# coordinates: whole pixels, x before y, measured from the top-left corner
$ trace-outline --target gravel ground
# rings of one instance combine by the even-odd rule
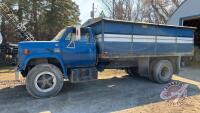
[[[35,99],[30,96],[27,92],[24,85],[18,85],[14,87],[0,87],[0,113],[106,113],[110,112],[123,113],[150,113],[148,112],[157,113],[198,113],[200,110],[200,69],[183,68],[179,75],[174,75],[173,80],[189,84],[188,91],[188,97],[179,104],[171,104],[167,102],[160,99],[160,94],[166,84],[161,85],[150,81],[143,78],[132,78],[122,71],[114,70],[108,70],[100,74],[98,81],[88,82],[86,83],[72,84],[65,82],[64,86],[61,92],[58,96],[52,98],[44,99]],[[14,75],[12,69],[0,69],[0,80],[14,80]]]

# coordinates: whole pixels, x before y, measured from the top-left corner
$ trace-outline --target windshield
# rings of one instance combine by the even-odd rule
[[[61,39],[66,30],[66,28],[63,29],[54,37],[52,41],[57,41]]]

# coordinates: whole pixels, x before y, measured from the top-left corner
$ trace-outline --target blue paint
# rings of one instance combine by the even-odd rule
[[[189,37],[193,38],[194,36],[194,31],[190,29],[184,28],[178,28],[177,31],[177,37]]]
[[[168,55],[176,53],[192,53],[192,52],[194,48],[192,44],[185,44],[167,43],[150,43],[134,42],[130,43],[122,42],[104,42],[104,52],[108,53],[109,54],[111,58],[116,56],[120,56],[125,55],[125,56],[130,55],[132,55],[133,58],[136,55],[164,55],[168,54]]]
[[[178,44],[177,47],[177,53],[183,53],[184,52],[189,53],[193,52],[194,48],[194,45],[190,44]]]
[[[57,41],[51,42],[20,42],[19,45],[19,50],[18,54],[19,54],[18,60],[19,64],[18,70],[25,70],[26,67],[29,61],[33,59],[42,58],[54,58],[58,60],[61,65],[65,76],[67,75],[67,70],[65,68],[64,62],[62,57],[61,54],[55,53],[54,52],[54,48],[58,48],[54,46],[58,44],[61,43]],[[30,54],[28,55],[24,55],[23,50],[26,49],[30,50]]]
[[[115,33],[120,34],[132,34],[132,26],[129,25],[131,24],[125,23],[121,23],[109,22],[105,21],[104,29],[103,29],[105,34],[111,34]],[[124,27],[121,27],[122,26]]]
[[[70,40],[66,40],[67,37],[68,39],[68,34],[75,28],[69,27],[71,28],[67,28],[65,32],[62,36],[58,41],[49,41],[43,42],[45,41],[37,42],[20,42],[19,45],[19,65],[18,70],[21,71],[25,70],[26,67],[29,61],[33,59],[44,58],[54,58],[58,60],[61,65],[65,76],[67,76],[67,68],[87,67],[95,66],[96,62],[96,47],[95,40],[89,27],[84,29],[88,29],[88,30],[90,34],[90,38],[87,42],[83,40],[73,42],[76,44],[75,48],[67,48],[67,46],[70,42]],[[27,49],[31,52],[30,53],[29,55],[24,55],[23,51],[26,49]],[[59,52],[55,52],[55,49],[59,49],[60,50]]]
[[[65,77],[67,76],[67,69],[75,68],[98,67],[99,55],[107,53],[109,56],[109,58],[115,57],[122,58],[125,56],[134,57],[138,57],[144,55],[148,56],[152,55],[156,56],[157,55],[167,55],[169,56],[173,54],[177,55],[187,53],[192,53],[194,47],[192,43],[188,44],[181,43],[179,44],[175,43],[141,42],[134,42],[133,38],[128,42],[110,42],[104,40],[104,34],[123,34],[132,36],[135,35],[152,36],[157,37],[155,36],[178,37],[189,38],[193,38],[193,28],[177,27],[173,26],[169,26],[150,24],[138,23],[118,21],[114,21],[103,19],[82,29],[83,30],[87,31],[86,35],[81,35],[81,40],[77,40],[73,41],[75,46],[69,49],[69,45],[72,40],[70,40],[71,33],[74,34],[75,28],[71,27],[66,28],[63,33],[56,41],[38,42],[19,42],[19,65],[18,70],[21,71],[25,70],[30,60],[40,58],[52,58],[56,59],[61,65],[61,67],[64,73]],[[24,55],[24,50],[27,49],[30,51],[30,55]],[[94,36],[101,34],[100,40],[96,40]]]
[[[106,34],[126,34],[130,35],[130,34],[138,35],[142,35],[163,36],[168,36],[189,37],[193,38],[193,36],[194,28],[181,27],[177,26],[158,25],[154,24],[137,23],[131,22],[115,21],[103,19],[102,20],[94,24],[87,25],[92,28],[93,32],[95,32],[96,35],[102,33],[102,31]],[[104,22],[104,29],[100,29],[102,28],[102,22]]]
[[[142,24],[144,25],[138,24],[129,24],[133,26],[132,33],[132,34],[137,35],[149,35],[152,36],[150,35],[155,36],[156,32],[156,25],[148,25]]]
[[[159,43],[157,44],[157,48],[156,52],[159,54],[165,54],[172,53],[176,53],[176,48],[177,44],[173,43]]]
[[[173,27],[163,26],[159,26],[161,27],[157,28],[157,33],[156,34],[160,36],[177,36],[177,28]]]
[[[131,53],[131,49],[132,43],[128,43],[127,41],[127,43],[117,42],[105,42],[104,45],[104,51],[110,54],[127,54]]]
[[[177,26],[170,26],[151,24],[137,23],[131,22],[115,21],[103,19],[101,21],[97,22],[99,24],[95,24],[87,25],[91,27],[93,31],[97,32],[99,32],[95,34],[101,34],[102,31],[105,34],[122,34],[129,35],[158,36],[172,37],[189,38],[193,39],[194,28],[181,27]],[[132,43],[117,42],[119,43],[113,42],[107,42],[103,41],[100,43],[98,43],[99,49],[99,54],[101,54],[105,52],[111,53],[115,53],[117,52],[116,56],[122,54],[126,53],[127,55],[131,52],[133,53],[133,57],[135,55],[156,55],[164,55],[168,54],[169,55],[172,53],[183,53],[192,53],[194,46],[191,42],[191,44],[186,44],[166,43],[138,43],[140,42],[136,43],[130,42]],[[95,28],[100,28],[102,22],[103,24],[104,22],[104,29],[97,29]]]

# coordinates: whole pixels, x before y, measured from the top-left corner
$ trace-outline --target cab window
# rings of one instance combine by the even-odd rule
[[[81,29],[81,41],[88,42],[90,41],[90,34],[88,29]]]
[[[72,40],[72,39],[76,40],[76,32],[75,31],[77,30],[73,29],[72,30],[70,33],[69,32],[66,38],[64,39],[67,40]]]
[[[90,33],[88,29],[86,29],[82,28],[81,31],[81,37],[80,41],[85,42],[89,42],[90,40]],[[69,32],[66,38],[64,39],[67,40],[72,40],[72,38],[75,42],[77,39],[76,34],[76,30],[74,27],[70,33]]]

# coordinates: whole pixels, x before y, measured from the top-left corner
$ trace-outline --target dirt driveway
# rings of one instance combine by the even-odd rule
[[[188,91],[188,98],[184,100],[179,104],[173,105],[160,99],[160,93],[167,84],[162,85],[152,82],[143,78],[131,78],[127,76],[123,71],[108,70],[100,74],[100,80],[92,82],[85,83],[73,84],[65,83],[61,93],[57,96],[53,98],[43,99],[35,99],[30,96],[27,92],[24,85],[16,86],[12,88],[0,88],[0,113],[106,113],[110,112],[123,113],[150,113],[148,112],[157,113],[196,113],[200,112],[200,70],[198,69],[184,68],[181,72],[179,76],[174,76],[174,81],[178,81],[183,82],[189,84]],[[12,69],[8,70],[4,69],[0,71],[0,80],[4,80],[9,78],[14,80],[14,76],[13,72],[9,73]]]

